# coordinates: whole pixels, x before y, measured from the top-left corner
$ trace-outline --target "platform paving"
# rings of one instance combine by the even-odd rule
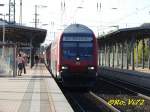
[[[0,112],[71,112],[73,111],[71,107],[68,103],[61,91],[53,79],[48,71],[44,65],[45,64],[39,64],[38,67],[33,67],[31,70],[28,66],[27,68],[27,72],[26,74],[22,74],[22,76],[12,77],[0,77]]]
[[[143,69],[142,67],[135,67],[135,71],[146,73],[150,74],[150,69],[146,68]]]

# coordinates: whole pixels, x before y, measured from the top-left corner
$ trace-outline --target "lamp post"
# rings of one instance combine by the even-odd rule
[[[104,22],[101,22],[102,18],[102,14],[99,14],[103,11],[105,10],[102,10],[103,6],[101,3],[102,2],[97,2],[97,10],[99,17],[100,15],[99,21],[100,19],[100,23],[98,27],[101,28],[99,27],[103,25],[100,24]],[[112,11],[113,10],[118,10],[118,8],[116,7],[112,7],[108,9]],[[119,27],[119,25],[115,25],[117,26],[108,26],[111,27],[116,27],[118,31]],[[100,33],[99,30],[97,31],[99,36]],[[104,31],[103,32],[104,34]],[[103,35],[103,34],[102,33],[102,35]]]
[[[3,44],[5,42],[5,15],[1,13],[0,14],[2,16],[4,16],[3,19]],[[4,6],[6,4],[0,4],[0,6]]]
[[[2,16],[4,16],[3,25],[3,44],[5,44],[5,15]]]
[[[2,41],[3,47],[2,53],[2,57],[4,57],[4,56],[5,47],[4,49],[5,44],[4,46],[5,42],[5,24],[6,24],[5,20],[5,16],[10,15],[8,14],[2,14],[0,13],[1,16],[3,16],[3,37]]]
[[[2,59],[4,57],[5,47],[4,48],[5,44],[4,46],[5,42],[5,24],[6,24],[5,20],[5,16],[10,15],[8,14],[0,13],[1,16],[3,16],[2,23],[3,21],[3,31],[2,29],[3,34],[2,45],[3,43],[2,55]],[[5,4],[0,4],[0,6],[5,6]]]
[[[37,20],[38,13],[37,12],[37,8],[47,8],[47,6],[41,5],[35,5],[35,28],[37,28],[38,18]]]
[[[0,6],[4,6],[4,4],[0,4]]]

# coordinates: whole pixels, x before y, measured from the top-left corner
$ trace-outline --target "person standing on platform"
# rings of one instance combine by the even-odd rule
[[[35,61],[36,67],[38,66],[39,58],[37,54],[35,57]]]
[[[18,76],[21,76],[23,67],[23,63],[24,59],[21,55],[20,53],[17,58],[18,68]]]
[[[26,74],[26,67],[25,69],[26,63],[26,57],[24,55],[23,59],[24,59],[22,63],[23,65],[24,74]]]

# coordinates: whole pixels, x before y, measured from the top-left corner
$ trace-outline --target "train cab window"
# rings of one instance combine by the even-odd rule
[[[93,43],[79,43],[79,49],[78,47],[79,51],[79,55],[81,59],[82,60],[86,59],[91,60],[92,58],[93,47]]]
[[[62,49],[63,58],[68,59],[74,59],[76,57],[77,53],[77,43],[68,42],[70,43],[65,42],[67,43],[62,43],[63,51]]]
[[[62,45],[62,50],[63,58],[66,59],[75,59],[77,55],[78,56],[79,56],[81,60],[88,60],[86,59],[90,60],[92,59],[93,45],[93,43],[89,42],[63,42]]]

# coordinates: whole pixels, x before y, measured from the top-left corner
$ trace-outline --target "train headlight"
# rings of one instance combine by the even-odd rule
[[[80,58],[78,57],[75,59],[78,61],[80,61]]]
[[[62,66],[61,69],[63,70],[67,70],[69,68],[66,66]]]
[[[96,68],[92,66],[87,68],[89,69],[87,70],[94,70]]]

